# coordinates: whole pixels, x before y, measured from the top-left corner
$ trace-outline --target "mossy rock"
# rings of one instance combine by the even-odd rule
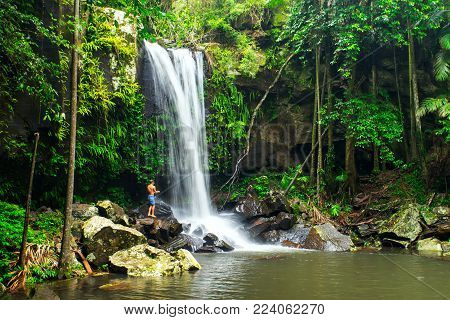
[[[353,245],[353,243],[349,236],[344,235],[337,231],[335,227],[329,223],[325,223],[327,224],[317,225],[311,228],[308,235],[306,239],[303,247],[307,249],[311,249],[327,251],[349,251]]]
[[[426,251],[443,252],[441,243],[438,239],[434,238],[428,238],[420,240],[419,240],[416,247],[418,251]]]
[[[380,225],[379,232],[381,234],[389,235],[390,234],[402,239],[407,239],[410,241],[414,241],[419,235],[423,231],[420,223],[421,211],[421,206],[414,204],[410,204],[410,205],[402,207],[399,211],[392,215],[389,219],[385,221]]]
[[[114,223],[110,220],[96,215],[84,223],[83,228],[83,243],[85,244],[88,254],[87,259],[95,265],[98,266],[108,263],[109,257],[118,251],[125,249],[127,249],[139,244],[146,243],[146,239],[144,235],[137,230]]]
[[[122,250],[117,252],[108,259],[113,272],[123,273],[130,276],[143,277],[166,276],[178,274],[187,271],[197,270],[202,269],[200,265],[188,250],[181,249],[172,254],[160,249],[155,248],[146,244],[141,244],[128,249]]]
[[[128,215],[126,215],[124,209],[118,205],[108,200],[104,200],[102,201],[98,201],[96,205],[97,209],[98,207],[98,212],[100,215],[109,219],[114,223],[123,224],[121,225],[129,226],[130,224]]]
[[[423,219],[428,226],[438,221],[439,217],[437,213],[433,210],[430,208],[426,206],[422,206],[420,212]]]

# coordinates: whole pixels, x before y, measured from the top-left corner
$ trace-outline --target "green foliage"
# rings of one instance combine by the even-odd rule
[[[233,77],[240,75],[254,77],[265,63],[265,57],[253,38],[241,30],[245,28],[261,31],[261,25],[265,10],[269,5],[267,1],[255,0],[230,0],[224,1],[206,0],[195,0],[187,2],[182,0],[177,0],[172,2],[169,18],[154,19],[153,31],[157,37],[171,40],[178,46],[186,45],[196,47],[204,47],[214,67],[226,76]]]
[[[39,44],[46,40],[50,46],[58,47],[63,50],[68,47],[68,42],[56,33],[54,26],[45,26],[41,20],[35,15],[32,2],[26,1],[17,1],[5,0],[0,3],[0,22],[2,26],[0,33],[0,59],[2,67],[0,69],[0,145],[8,154],[22,153],[23,141],[12,139],[9,135],[8,125],[15,112],[15,104],[25,97],[31,97],[31,101],[35,107],[48,116],[47,120],[58,120],[59,113],[58,94],[52,83],[60,81],[65,78],[64,70],[65,66],[63,62],[68,58],[62,52],[60,56],[61,63],[51,60],[42,54],[42,49]]]
[[[365,95],[353,96],[349,95],[346,99],[337,99],[334,109],[330,112],[324,114],[324,121],[339,121],[346,129],[346,134],[356,139],[356,146],[370,148],[374,145],[380,146],[380,154],[381,158],[391,162],[395,161],[391,147],[393,143],[400,142],[402,138],[403,128],[398,110],[390,102],[380,94],[380,98],[376,98],[371,95]]]
[[[210,170],[217,172],[223,172],[231,168],[232,162],[232,151],[240,149],[244,142],[246,133],[246,126],[249,119],[249,112],[247,107],[243,100],[243,96],[230,81],[228,87],[219,88],[226,80],[222,79],[215,70],[213,76],[209,84],[216,93],[210,107],[211,113],[207,118],[206,122],[208,143],[212,144],[212,148],[210,148],[209,161]]]
[[[22,238],[25,210],[16,205],[0,201],[0,230],[3,230],[0,234],[0,282],[4,282],[8,277],[8,272],[11,271],[9,267],[11,262],[17,259],[17,253],[20,248]],[[62,214],[55,212],[41,213],[37,218],[35,222],[31,224],[28,230],[28,242],[38,244],[52,243],[52,238],[62,230]],[[38,276],[40,271],[36,270]]]
[[[288,198],[298,198],[304,200],[306,200],[308,196],[313,194],[314,190],[311,187],[310,178],[311,177],[299,174],[288,193]],[[282,173],[281,180],[279,184],[282,190],[286,190],[290,183],[294,178],[301,165],[300,164],[292,168],[287,169],[286,171]]]
[[[427,200],[426,184],[419,168],[413,168],[412,170],[408,170],[403,173],[398,180],[393,183],[394,184],[389,185],[389,189],[392,195],[397,197],[403,201],[409,201],[416,202],[419,204],[425,204]]]

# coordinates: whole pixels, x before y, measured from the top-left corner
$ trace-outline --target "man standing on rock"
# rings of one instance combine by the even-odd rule
[[[148,197],[148,201],[149,207],[148,212],[148,216],[156,218],[154,211],[155,209],[155,194],[160,193],[160,191],[157,191],[155,186],[154,184],[154,180],[150,180],[150,184],[147,186],[147,190],[149,194]]]

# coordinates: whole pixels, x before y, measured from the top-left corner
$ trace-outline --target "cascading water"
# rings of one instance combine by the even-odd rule
[[[169,170],[171,177],[170,185],[173,205],[176,216],[182,222],[191,224],[190,231],[201,230],[205,233],[210,232],[231,242],[238,247],[249,247],[250,243],[239,229],[239,224],[219,215],[211,203],[205,126],[205,111],[203,95],[203,55],[200,51],[194,53],[187,49],[171,49],[167,50],[155,43],[145,42],[145,53],[151,66],[151,77],[155,102],[158,107],[168,113],[172,121],[176,126],[175,134],[167,135],[169,150]]]

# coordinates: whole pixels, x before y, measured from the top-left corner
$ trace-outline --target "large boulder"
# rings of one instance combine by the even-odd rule
[[[325,224],[313,226],[310,231],[304,243],[303,247],[307,249],[311,249],[327,251],[349,251],[353,244],[349,236],[344,235],[338,232],[334,226],[329,223],[325,223]]]
[[[273,244],[280,244],[286,242],[294,243],[300,246],[303,246],[306,239],[309,233],[310,229],[309,227],[306,227],[302,224],[294,224],[293,227],[288,230],[272,230],[266,231],[260,234],[259,238],[265,242]]]
[[[74,220],[78,220],[85,221],[95,216],[99,215],[99,211],[97,207],[92,205],[87,204],[75,203],[72,208],[72,215],[74,219]]]
[[[220,240],[219,239],[215,234],[211,233],[207,233],[203,238],[205,245],[215,245],[216,242]]]
[[[185,234],[180,234],[174,239],[168,243],[162,246],[162,250],[163,249],[169,252],[173,252],[179,250],[179,249],[183,249],[187,250],[191,252],[195,252],[203,246],[204,241],[200,238],[193,236]]]
[[[253,221],[247,226],[246,225],[246,229],[252,237],[257,237],[262,233],[267,230],[270,230],[271,224],[275,223],[276,217],[267,218],[263,217],[259,217]]]
[[[122,208],[118,205],[108,200],[104,200],[102,201],[98,201],[96,205],[97,208],[100,216],[110,219],[113,223],[116,223],[128,226],[130,225],[129,217],[125,213],[123,208]]]
[[[413,241],[417,238],[422,231],[422,228],[420,223],[421,213],[421,207],[415,204],[410,204],[410,205],[402,207],[398,212],[393,215],[387,220],[382,223],[379,228],[378,231],[382,236],[390,238],[394,237],[398,238],[402,240]]]
[[[269,214],[269,210],[265,203],[261,202],[256,193],[252,188],[249,188],[246,196],[238,200],[236,207],[234,208],[234,212],[244,220],[249,220],[253,218],[258,217],[265,216]]]
[[[72,213],[73,219],[71,227],[71,232],[74,237],[79,241],[82,237],[83,229],[84,222],[89,219],[100,214],[97,207],[92,205],[86,204],[75,203],[73,206],[73,211]]]
[[[438,239],[432,238],[428,238],[420,240],[417,243],[417,247],[416,247],[418,251],[425,251],[442,252],[443,250],[441,243]]]
[[[183,230],[182,224],[174,217],[164,218],[154,218],[148,217],[141,219],[137,219],[134,228],[142,233],[149,239],[155,240],[161,245],[165,244],[171,241],[177,237]]]
[[[112,271],[126,274],[130,276],[138,276],[142,277],[161,276],[179,274],[185,271],[190,271],[202,269],[200,265],[192,255],[191,253],[183,249],[181,249],[171,254],[163,250],[155,248],[146,244],[142,244],[123,250],[117,252],[109,258],[110,266]]]
[[[197,252],[220,252],[225,251],[223,252],[233,251],[234,247],[229,244],[229,243],[222,239],[219,239],[215,234],[209,233],[205,235],[203,239],[204,245],[203,247],[197,250]]]
[[[272,216],[278,214],[276,213],[285,212],[290,212],[290,207],[287,200],[285,198],[281,193],[277,192],[270,192],[262,201],[262,206],[263,206],[268,209],[267,210],[271,217]]]
[[[120,250],[127,249],[139,244],[146,243],[146,239],[143,234],[134,229],[117,224],[114,224],[111,220],[98,216],[94,216],[83,224],[83,242],[87,251],[87,259],[96,266],[100,266],[109,262],[109,256],[110,256]]]
[[[168,218],[162,219],[158,219],[158,225],[160,237],[163,240],[167,242],[171,241],[174,237],[178,236],[183,230],[182,224],[174,217],[170,217]]]
[[[295,222],[295,218],[293,214],[285,213],[287,212],[280,212],[276,217],[275,223],[270,227],[275,230],[279,229],[283,230],[287,230],[291,229]]]
[[[165,218],[174,217],[174,214],[172,209],[171,206],[166,203],[157,197],[156,196],[155,203],[155,215],[159,218]],[[147,218],[148,216],[148,210],[149,206],[148,204],[144,204],[128,211],[128,215],[137,219]]]

